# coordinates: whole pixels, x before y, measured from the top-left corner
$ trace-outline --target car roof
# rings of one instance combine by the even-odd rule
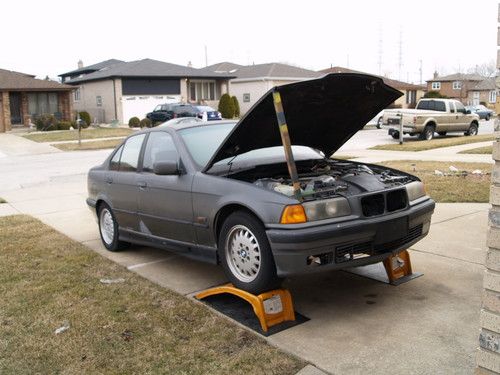
[[[158,127],[145,129],[140,132],[148,132],[161,131],[170,128],[176,131],[189,128],[202,127],[211,126],[209,127],[225,124],[230,124],[230,123],[234,124],[238,121],[234,120],[220,120],[216,121],[211,121],[193,122],[174,124],[170,125],[167,127]]]

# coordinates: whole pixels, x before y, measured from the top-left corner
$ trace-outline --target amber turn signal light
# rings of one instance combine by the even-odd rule
[[[305,213],[304,208],[300,203],[296,205],[290,205],[285,207],[282,214],[280,222],[282,224],[292,224],[303,223],[307,221],[307,218]]]

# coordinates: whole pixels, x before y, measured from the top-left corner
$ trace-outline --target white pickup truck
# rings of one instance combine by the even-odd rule
[[[462,132],[466,135],[474,135],[478,134],[479,118],[478,114],[471,114],[460,101],[451,99],[429,99],[420,99],[415,109],[399,109],[385,110],[382,122],[382,128],[388,129],[388,134],[395,139],[399,139],[402,124],[403,134],[415,135],[419,135],[420,139],[429,140],[433,138],[435,132],[443,136],[450,132]]]

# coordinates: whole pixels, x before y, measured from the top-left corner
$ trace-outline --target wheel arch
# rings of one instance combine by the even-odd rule
[[[248,213],[256,219],[263,224],[262,218],[253,210],[247,206],[240,203],[229,203],[220,208],[215,216],[213,224],[213,229],[214,233],[215,243],[218,244],[220,232],[223,224],[227,217],[229,217],[233,213],[237,211],[242,211]]]

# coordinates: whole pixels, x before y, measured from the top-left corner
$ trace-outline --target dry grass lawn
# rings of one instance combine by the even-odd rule
[[[26,138],[36,142],[50,142],[67,141],[78,140],[78,131],[74,130],[68,130],[66,131],[59,131],[39,132],[22,135]],[[125,137],[132,133],[134,130],[127,128],[89,128],[81,130],[81,139],[92,139],[112,137]]]
[[[71,151],[88,150],[107,149],[115,147],[123,141],[123,138],[116,138],[118,139],[99,140],[82,142],[81,145],[75,142],[65,143],[52,144],[52,146],[64,151]]]
[[[485,135],[467,136],[455,136],[439,137],[429,141],[424,141],[416,139],[407,140],[401,145],[397,143],[378,145],[369,149],[378,150],[401,151],[423,151],[438,148],[447,147],[479,142],[492,141],[496,138],[493,134],[483,134]]]
[[[419,177],[425,184],[427,192],[436,202],[466,202],[485,203],[489,202],[490,176],[492,165],[483,163],[443,162],[427,161],[389,161],[378,164],[405,171]],[[452,165],[462,171],[468,172],[467,175],[457,174],[451,174],[448,166]],[[470,173],[478,169],[482,171],[485,175],[474,175]],[[436,169],[446,174],[450,173],[451,175],[439,176],[434,173]]]
[[[0,374],[152,374],[293,374],[302,368],[305,363],[269,345],[262,339],[213,313],[204,306],[152,283],[95,253],[29,216],[0,217]],[[100,282],[100,278],[111,279],[123,278],[125,282],[107,285]],[[69,322],[69,329],[57,335],[54,331]]]
[[[459,152],[461,154],[492,154],[492,150],[493,146],[484,146],[486,147],[482,147],[470,149]]]

